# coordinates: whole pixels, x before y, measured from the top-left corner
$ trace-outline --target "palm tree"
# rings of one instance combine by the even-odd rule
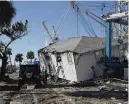
[[[29,58],[32,64],[32,59],[34,59],[34,52],[32,51],[28,51],[27,54],[27,56],[26,56],[28,60]]]
[[[19,66],[20,66],[22,61],[23,61],[23,54],[22,53],[18,53],[15,57],[15,61],[18,62],[19,62]]]
[[[16,10],[13,6],[12,2],[10,1],[0,1],[0,26],[5,26],[6,24],[6,26],[10,25],[11,22],[13,17],[16,15]]]

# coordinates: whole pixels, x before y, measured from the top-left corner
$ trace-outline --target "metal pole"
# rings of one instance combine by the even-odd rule
[[[109,66],[111,65],[111,43],[112,37],[111,39],[112,35],[112,22],[111,21],[107,21],[106,24],[106,60]]]
[[[118,12],[121,13],[121,2],[122,1],[118,0]],[[118,33],[121,40],[121,24],[118,24],[118,31],[119,29]]]

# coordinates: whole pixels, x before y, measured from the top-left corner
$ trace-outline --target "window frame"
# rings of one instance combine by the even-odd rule
[[[72,65],[73,63],[72,57],[70,52],[68,52],[67,55],[67,60],[69,65]]]

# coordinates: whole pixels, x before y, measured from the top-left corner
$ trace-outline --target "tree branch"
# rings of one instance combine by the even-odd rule
[[[16,40],[28,34],[30,31],[29,31],[23,35],[16,38],[13,40]]]
[[[6,50],[11,43],[16,40],[28,34],[30,31],[29,31],[23,35],[18,37],[13,40],[10,41],[5,47],[5,53],[6,51]]]
[[[5,53],[6,51],[6,50],[8,47],[13,41],[12,39],[5,47]]]
[[[0,53],[0,59],[2,59],[2,55],[3,55],[1,51]]]

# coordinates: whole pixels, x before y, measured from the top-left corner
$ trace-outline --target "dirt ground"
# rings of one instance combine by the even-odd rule
[[[104,90],[100,91],[101,85],[81,87],[76,87],[66,86],[66,84],[61,86],[57,85],[51,85],[49,84],[47,85],[37,89],[22,89],[19,91],[18,91],[14,89],[11,91],[2,91],[1,89],[0,94],[0,104],[128,104],[128,97],[125,91],[106,91]],[[13,75],[11,75],[12,77],[15,76],[16,78],[16,73]],[[1,85],[5,86],[1,81],[0,87]],[[16,84],[12,85],[15,86]]]

